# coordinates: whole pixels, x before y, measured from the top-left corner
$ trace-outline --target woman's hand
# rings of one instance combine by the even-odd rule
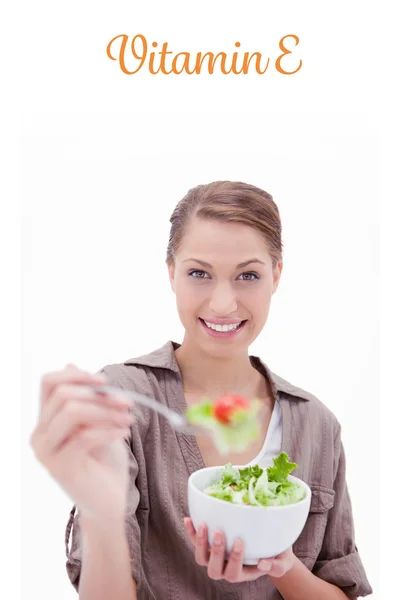
[[[41,384],[40,413],[38,423],[31,437],[31,445],[37,458],[75,503],[84,518],[105,521],[123,518],[126,506],[128,481],[128,455],[124,438],[129,436],[132,417],[128,410],[129,406],[127,399],[122,395],[105,396],[97,394],[88,386],[105,385],[107,381],[106,377],[85,372],[72,365],[67,365],[64,370],[47,374],[42,377]]]
[[[211,549],[208,545],[208,539],[207,528],[205,524],[200,524],[197,533],[190,518],[185,518],[184,523],[190,539],[195,550],[195,557],[196,561],[199,565],[207,567],[207,572],[209,577],[216,580],[223,579],[231,583],[236,583],[255,580],[264,575],[268,575],[272,577],[281,577],[289,571],[295,563],[296,559],[291,547],[280,555],[273,558],[259,560],[258,565],[250,566],[244,566],[242,561],[244,556],[244,543],[239,539],[236,540],[228,561],[225,560],[225,542],[224,535],[220,532],[215,533]]]

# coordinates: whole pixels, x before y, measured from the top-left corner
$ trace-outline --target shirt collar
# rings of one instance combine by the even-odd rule
[[[160,348],[146,355],[126,360],[123,365],[136,365],[169,370],[175,373],[180,377],[180,370],[175,355],[175,351],[181,345],[173,341],[169,341]],[[255,368],[266,375],[272,386],[274,395],[278,394],[282,400],[282,394],[287,395],[289,400],[303,400],[310,401],[313,397],[310,393],[291,384],[279,376],[273,373],[263,361],[259,358],[251,355],[250,359]]]

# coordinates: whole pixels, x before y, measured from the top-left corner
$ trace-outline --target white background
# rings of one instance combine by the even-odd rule
[[[36,25],[27,31],[23,91],[25,95],[20,124],[22,215],[22,475],[22,597],[48,599],[77,597],[66,577],[63,537],[71,503],[34,460],[27,443],[37,417],[39,376],[70,361],[90,370],[150,351],[170,339],[181,340],[182,330],[174,311],[174,298],[169,289],[164,261],[171,211],[190,186],[218,179],[243,180],[265,188],[273,195],[282,213],[285,269],[265,331],[252,347],[279,375],[319,396],[335,413],[342,424],[348,467],[348,482],[353,504],[357,544],[375,594],[371,598],[380,598],[377,553],[379,523],[371,518],[371,505],[365,501],[365,480],[378,471],[378,348],[379,222],[378,213],[379,141],[374,117],[376,100],[370,78],[377,66],[376,54],[363,43],[375,18],[370,3],[273,2],[205,2],[148,2],[145,7],[134,2],[38,3],[26,8],[25,20]],[[272,70],[261,76],[173,76],[125,75],[104,54],[110,38],[120,33],[141,33],[178,51],[231,51],[238,40],[250,50],[276,56],[279,38],[291,32],[301,37],[297,52],[304,66],[296,75],[286,77]]]

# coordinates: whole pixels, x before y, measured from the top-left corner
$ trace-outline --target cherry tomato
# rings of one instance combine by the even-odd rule
[[[226,424],[230,423],[233,414],[238,410],[249,410],[250,406],[250,401],[246,398],[242,396],[233,394],[226,394],[217,399],[214,405],[213,409],[214,415],[219,421]]]

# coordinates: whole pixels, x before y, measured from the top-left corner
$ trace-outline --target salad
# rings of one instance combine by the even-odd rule
[[[300,484],[288,481],[288,475],[299,466],[291,462],[286,452],[282,452],[273,460],[274,466],[263,468],[258,465],[248,466],[238,470],[234,469],[231,463],[225,465],[219,481],[215,481],[203,492],[209,495],[232,503],[253,506],[280,506],[297,503],[305,497],[306,493],[304,489]]]
[[[186,412],[186,417],[190,423],[207,427],[213,430],[215,434],[214,441],[218,449],[221,454],[226,454],[231,451],[241,452],[246,449],[248,445],[259,437],[260,433],[260,426],[258,415],[262,403],[257,399],[250,400],[242,396],[233,394],[225,394],[213,402],[207,399],[188,408]]]

